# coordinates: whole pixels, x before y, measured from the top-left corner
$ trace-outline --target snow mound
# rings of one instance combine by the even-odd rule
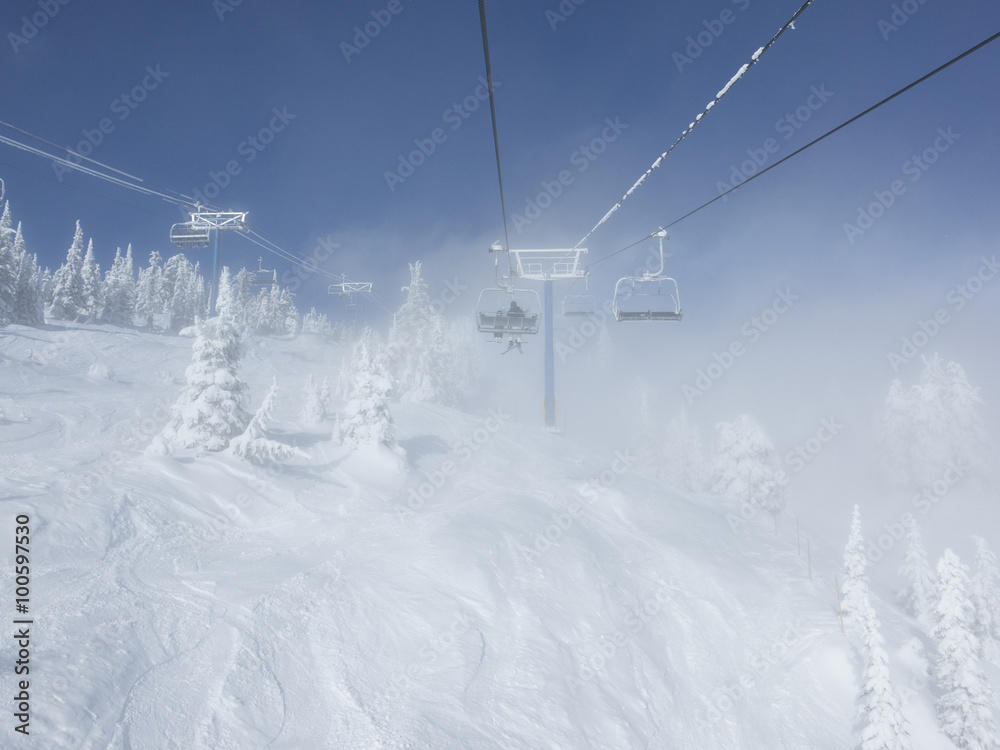
[[[80,386],[87,365],[51,367],[44,391],[11,374],[15,366],[0,358],[0,374],[45,438],[1,444],[24,458],[4,481],[9,513],[30,512],[37,521],[32,538],[39,690],[32,694],[32,736],[15,740],[25,748],[134,747],[234,748],[291,747],[450,749],[849,747],[857,685],[833,605],[833,584],[817,571],[835,568],[814,539],[812,583],[793,536],[775,538],[770,520],[757,519],[735,534],[725,519],[736,502],[676,494],[632,471],[636,459],[624,448],[584,449],[567,438],[518,424],[500,409],[478,415],[421,404],[390,404],[400,449],[339,450],[327,433],[308,432],[295,425],[300,405],[288,399],[276,406],[271,433],[299,449],[299,457],[260,468],[221,451],[198,457],[143,452],[167,420],[176,388],[165,393],[157,372],[182,370],[191,357],[190,342],[138,333],[123,347],[102,350],[130,382]],[[324,376],[343,353],[275,339],[266,359],[240,371],[258,400],[274,377]],[[0,744],[15,746],[11,722],[3,723]],[[5,343],[2,353],[22,363],[26,353]],[[0,645],[0,658],[13,663],[13,644]],[[86,407],[55,402],[71,393]]]

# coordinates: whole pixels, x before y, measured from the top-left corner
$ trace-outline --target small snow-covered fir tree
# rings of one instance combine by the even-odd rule
[[[971,583],[971,598],[974,615],[974,632],[980,643],[982,656],[991,661],[1000,661],[1000,589],[998,583],[1000,576],[997,566],[997,559],[984,538],[976,536],[972,538],[976,546],[976,571]]]
[[[861,606],[861,602],[868,588],[868,580],[866,571],[867,561],[864,548],[859,505],[855,504],[853,508],[852,519],[848,541],[845,547],[844,558],[844,579],[842,591],[841,611],[845,618],[856,617]]]
[[[186,370],[187,386],[172,409],[170,421],[153,446],[154,452],[163,452],[174,446],[212,451],[218,451],[227,447],[232,439],[244,431],[250,418],[245,409],[246,385],[238,376],[238,365],[242,354],[238,334],[225,319],[213,318],[200,324],[194,343],[192,361]]]
[[[668,425],[662,451],[661,474],[664,480],[671,486],[693,492],[703,492],[707,480],[708,468],[706,464],[701,436],[696,426],[689,421],[684,407]]]
[[[712,469],[712,489],[714,493],[732,496],[775,514],[780,513],[787,503],[785,488],[781,482],[773,444],[760,427],[747,415],[742,415],[732,422],[718,424],[718,441]]]
[[[447,361],[444,374],[448,382],[446,393],[451,402],[456,401],[459,396],[472,392],[478,383],[483,368],[482,349],[479,341],[474,334],[474,329],[464,321],[454,320],[447,325],[445,332],[447,355]]]
[[[84,309],[83,313],[89,321],[95,320],[99,317],[103,307],[102,283],[100,267],[96,260],[93,247],[93,240],[89,240],[81,272],[84,303]]]
[[[972,387],[968,381],[964,368],[956,362],[949,362],[946,367],[947,380],[943,399],[948,408],[947,430],[952,456],[966,461],[974,470],[982,472],[991,468],[988,452],[989,438],[981,417],[983,403],[979,387]]]
[[[973,607],[968,596],[968,578],[967,569],[951,549],[946,549],[937,567],[939,597],[936,604],[933,635],[937,643],[936,677],[940,695],[936,705],[939,724],[944,733],[960,748],[974,750],[995,750],[1000,744],[1000,738],[997,734],[991,705],[995,698],[978,662],[979,643],[974,634]]]
[[[277,380],[275,376],[270,388],[261,405],[242,434],[233,439],[230,447],[233,454],[242,459],[260,465],[265,465],[285,460],[295,454],[295,448],[266,436],[269,428],[277,395]]]
[[[234,298],[234,292],[232,286],[232,280],[228,266],[224,266],[220,273],[218,293],[216,299],[215,314],[226,317],[231,321],[235,319]]]
[[[162,312],[161,301],[161,257],[158,252],[154,251],[150,254],[148,266],[139,271],[136,289],[136,300],[135,309],[136,315],[148,330],[153,330],[156,315]]]
[[[324,419],[328,416],[333,413],[333,398],[328,375],[324,375],[324,377],[318,392],[320,404],[323,410]]]
[[[160,275],[160,288],[159,311],[166,313],[170,312],[170,308],[175,295],[178,276],[182,273],[181,267],[189,263],[184,253],[177,253],[166,260]]]
[[[906,521],[906,547],[903,564],[899,569],[900,575],[904,576],[908,583],[900,593],[900,597],[910,614],[919,619],[930,617],[933,602],[936,597],[934,576],[923,545],[920,528],[915,518],[911,516]]]
[[[395,393],[401,401],[440,403],[446,404],[453,402],[455,395],[446,377],[449,370],[450,354],[441,317],[431,311],[427,286],[422,276],[422,263],[418,261],[410,266],[410,284],[402,289],[407,292],[407,299],[395,315],[386,346],[386,360]]]
[[[322,400],[314,378],[310,373],[303,391],[304,397],[304,401],[302,411],[302,417],[304,421],[310,424],[318,424],[326,419],[327,413]]]
[[[67,260],[56,272],[53,278],[53,296],[49,314],[54,319],[75,321],[78,316],[86,314],[87,306],[82,275],[83,263],[83,235],[79,220],[76,225],[73,241],[67,253]]]
[[[308,313],[302,318],[301,329],[303,333],[311,333],[320,335],[328,339],[333,339],[333,331],[328,316],[317,312],[315,307],[312,307]]]
[[[42,275],[37,263],[37,257],[27,252],[20,222],[16,230],[13,243],[14,258],[17,265],[17,277],[15,287],[14,310],[14,321],[22,325],[39,326],[43,324],[45,306]]]
[[[227,313],[235,326],[244,334],[254,333],[256,327],[253,308],[254,296],[252,290],[251,275],[247,268],[243,268],[232,277],[230,285],[230,298]]]
[[[177,332],[194,324],[203,311],[203,283],[195,267],[182,255],[177,255],[170,259],[168,265],[173,264],[172,297],[168,309],[170,316],[170,329]],[[177,258],[181,259],[174,263]]]
[[[8,201],[0,218],[0,327],[15,321],[15,304],[17,277],[18,270],[14,251],[12,221]]]
[[[931,358],[923,357],[924,366],[918,383],[906,389],[898,379],[892,382],[886,399],[882,436],[884,469],[893,486],[911,488],[926,486],[938,480],[951,462],[961,462],[979,473],[989,468],[987,457],[988,436],[983,426],[980,414],[982,403],[978,388],[972,388],[963,369],[957,362],[944,363],[936,353]]]
[[[112,266],[106,274],[104,284],[104,302],[103,319],[115,325],[125,326],[133,323],[136,301],[136,289],[133,277],[133,264],[131,244],[123,257],[118,247]]]
[[[41,283],[43,306],[46,310],[51,307],[54,296],[54,275],[47,266],[41,273]]]
[[[865,667],[863,672],[859,711],[860,750],[908,750],[912,747],[905,719],[902,713],[900,701],[892,682],[884,640],[880,632],[880,625],[871,602],[870,592],[866,584],[859,588],[857,620],[861,630],[865,654]]]
[[[340,444],[352,449],[369,445],[382,446],[392,449],[396,448],[395,425],[388,406],[392,385],[385,368],[377,351],[378,343],[373,338],[371,331],[366,327],[354,347],[352,359],[349,397],[342,416],[338,420],[335,437]]]

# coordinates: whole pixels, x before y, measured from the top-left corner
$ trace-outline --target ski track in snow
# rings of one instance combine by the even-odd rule
[[[850,746],[855,695],[849,650],[840,632],[825,579],[810,584],[794,543],[769,538],[769,522],[734,535],[716,499],[685,498],[631,472],[620,477],[533,560],[524,551],[615,457],[584,452],[565,438],[509,423],[465,462],[448,449],[483,425],[484,418],[432,406],[394,405],[401,441],[412,449],[409,486],[396,498],[360,487],[321,461],[251,485],[249,468],[222,454],[195,460],[144,456],[135,426],[163,397],[172,402],[181,388],[157,376],[162,369],[179,381],[190,355],[190,340],[78,326],[45,364],[32,364],[29,351],[60,335],[49,332],[0,341],[8,424],[0,425],[0,453],[19,456],[0,484],[6,510],[33,508],[35,630],[32,738],[14,740],[9,720],[1,731],[11,746],[47,748],[436,748],[840,748]],[[340,355],[323,356],[297,341],[275,341],[267,348],[283,381],[277,423],[295,435],[299,374],[336,370]],[[408,490],[450,457],[459,471],[407,518],[396,513]],[[709,705],[743,677],[755,683],[729,707],[712,715]],[[272,367],[248,373],[255,399],[264,392]],[[116,381],[87,375],[96,357],[114,368]],[[67,490],[96,472],[97,484],[81,498]],[[107,477],[94,468],[115,451],[123,457]],[[33,429],[14,430],[22,408]],[[8,664],[14,651],[8,642],[0,651]]]

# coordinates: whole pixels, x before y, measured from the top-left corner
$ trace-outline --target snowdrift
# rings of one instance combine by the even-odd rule
[[[413,404],[393,405],[405,467],[372,460],[345,463],[328,445],[332,425],[301,427],[296,396],[309,373],[334,372],[342,354],[308,339],[270,340],[243,364],[253,400],[260,400],[275,374],[284,387],[275,412],[276,432],[304,453],[274,472],[255,468],[226,454],[147,456],[143,449],[164,424],[190,358],[190,340],[100,327],[66,325],[39,330],[11,327],[0,336],[2,497],[9,530],[17,512],[32,515],[32,735],[15,737],[10,715],[1,728],[4,746],[51,748],[742,748],[843,748],[852,746],[857,664],[837,619],[832,581],[841,529],[833,536],[830,555],[813,539],[813,581],[786,520],[777,538],[768,518],[735,533],[725,519],[735,504],[680,494],[638,474],[627,445],[594,449],[515,421],[500,405],[476,414]],[[13,663],[15,646],[9,638],[0,647],[0,661]],[[1,689],[13,696],[13,674],[4,672]]]

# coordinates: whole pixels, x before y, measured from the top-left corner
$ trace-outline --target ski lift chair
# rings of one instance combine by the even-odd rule
[[[477,331],[494,334],[494,341],[501,342],[505,334],[519,342],[521,336],[537,334],[539,330],[540,315],[538,311],[541,305],[536,291],[508,288],[483,289],[477,303]]]
[[[170,232],[170,238],[172,243],[180,247],[207,247],[209,243],[209,227],[196,226],[190,222],[184,222],[172,225]]]
[[[661,229],[656,235],[659,239],[659,268],[654,272],[646,272],[639,276],[623,277],[616,283],[612,306],[613,313],[617,321],[681,321],[683,316],[680,302],[678,285],[675,279],[663,275],[663,239],[667,236],[667,232]]]

